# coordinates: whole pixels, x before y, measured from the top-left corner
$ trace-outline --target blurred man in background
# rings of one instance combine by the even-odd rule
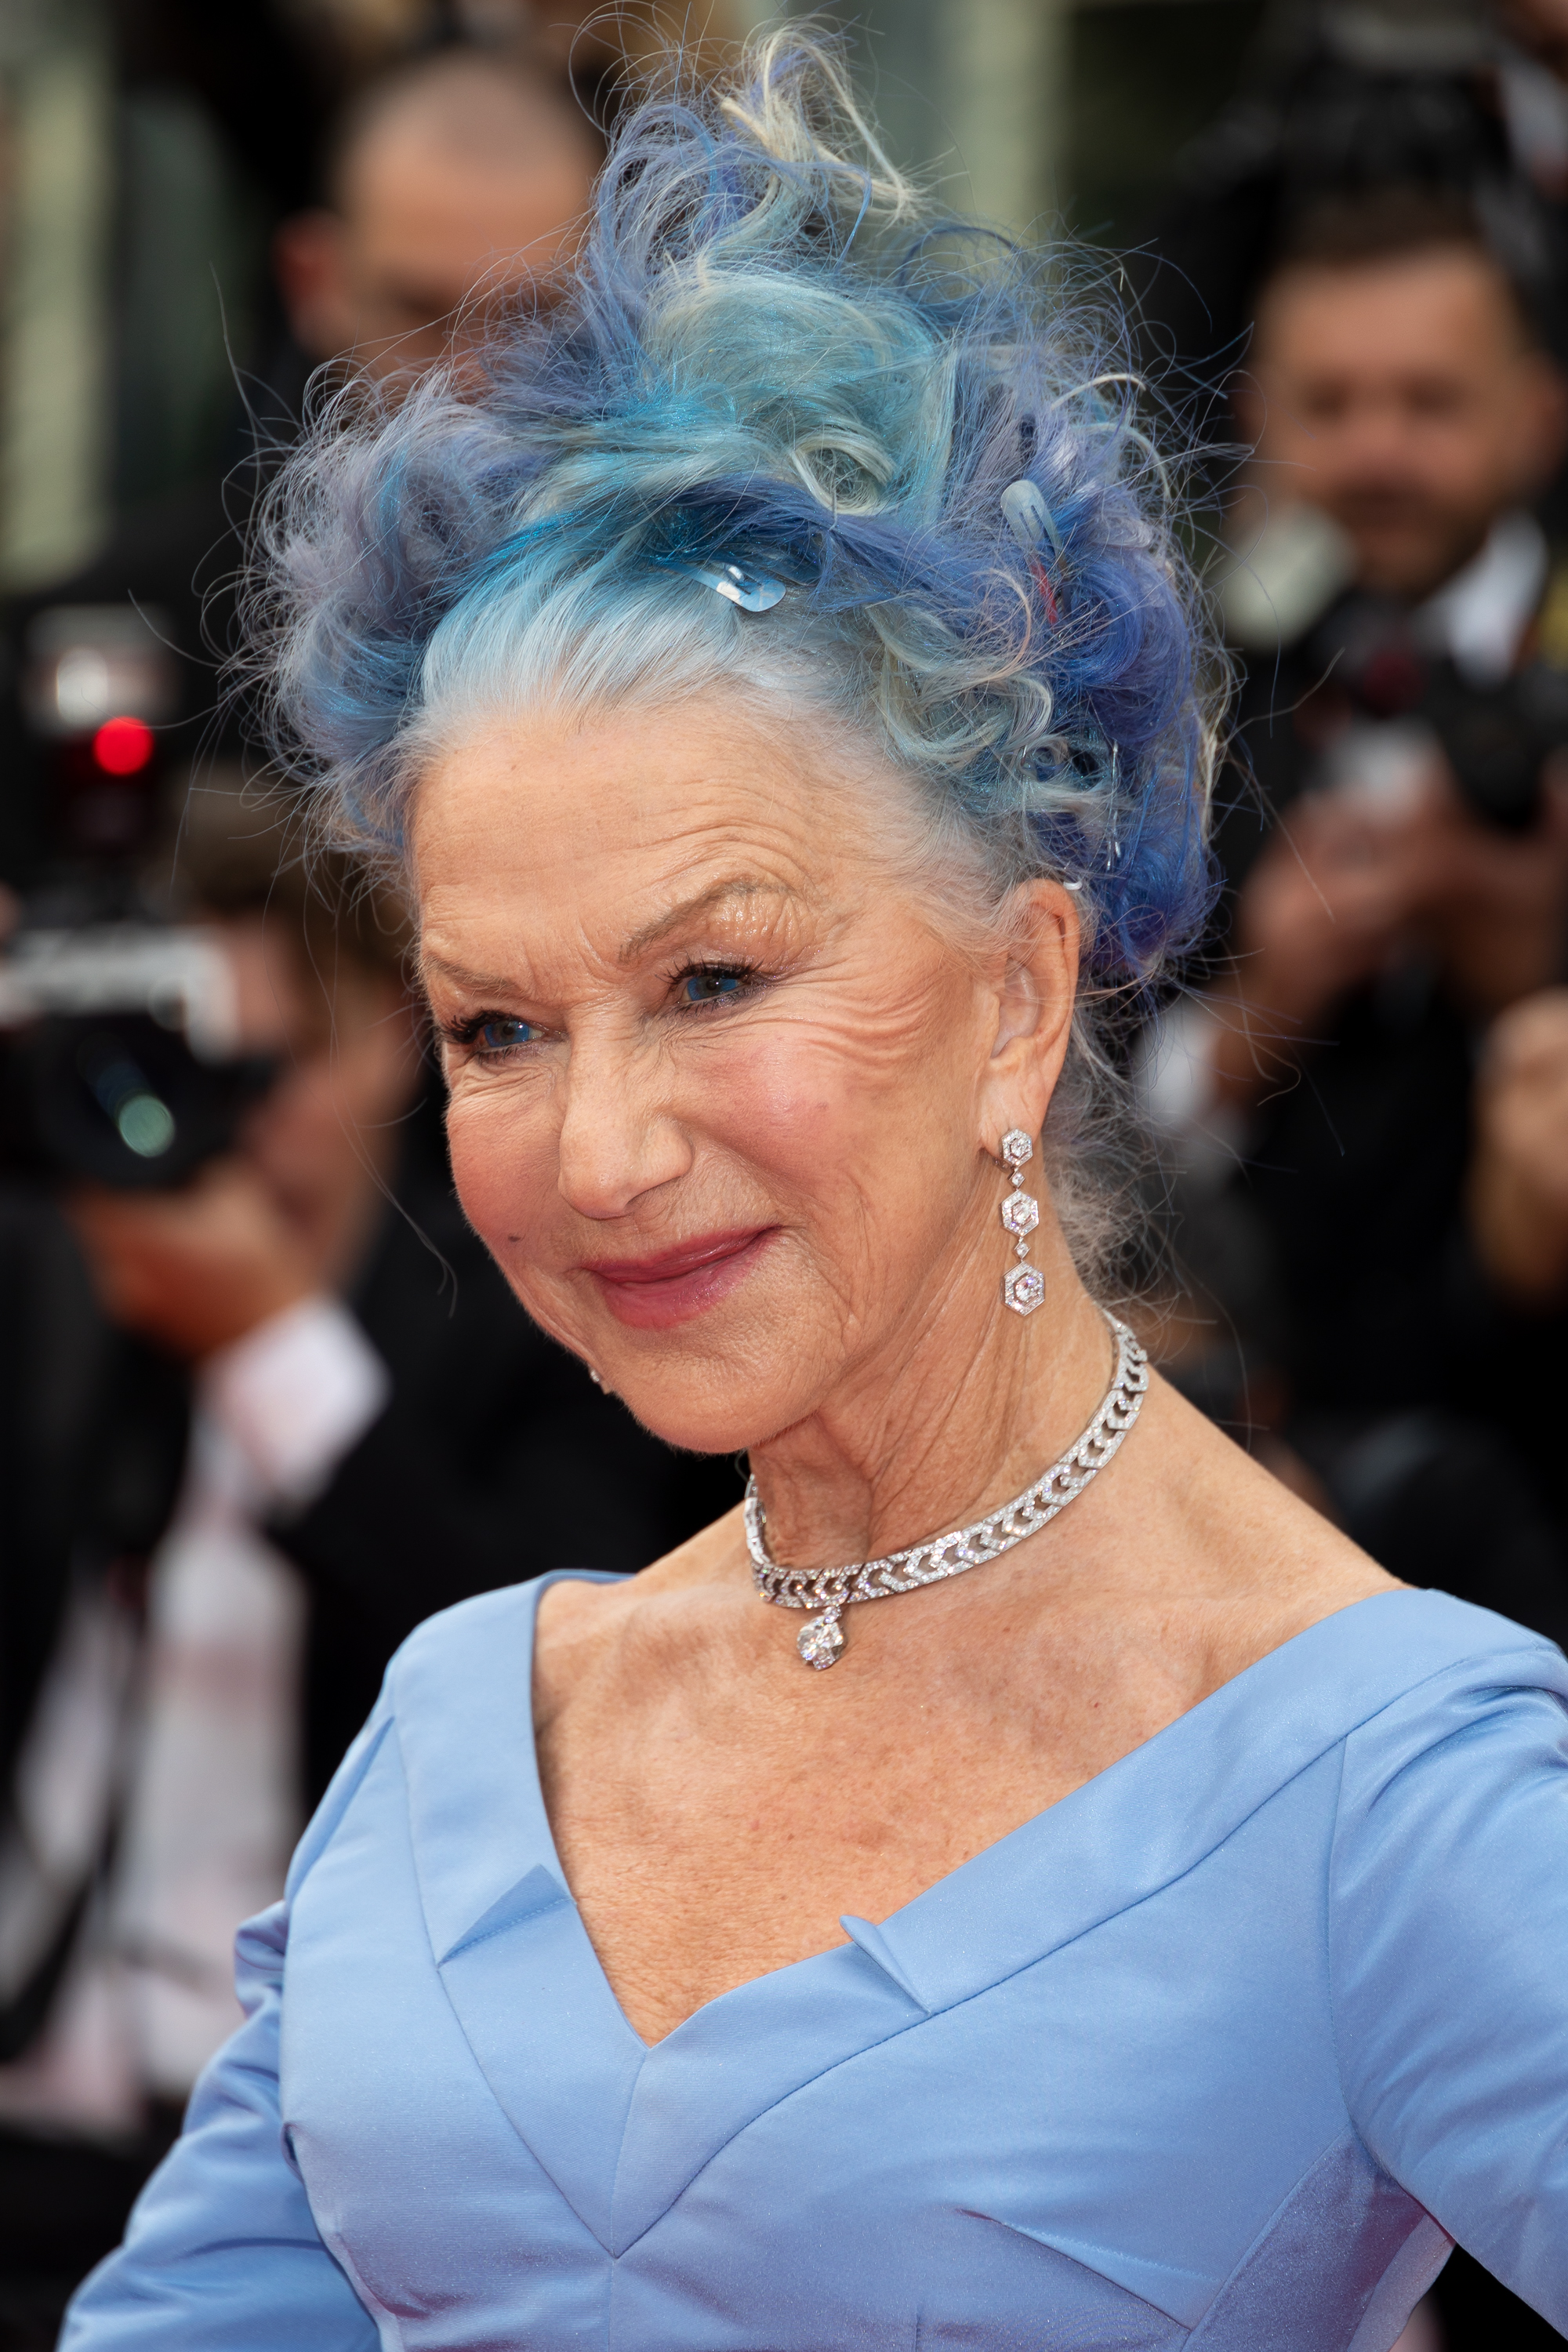
[[[1226,612],[1246,666],[1236,749],[1216,837],[1226,886],[1229,966],[1177,1014],[1152,1100],[1187,1138],[1179,1239],[1194,1292],[1184,1377],[1223,1419],[1272,1424],[1283,1467],[1396,1575],[1492,1606],[1561,1641],[1568,1638],[1568,1491],[1553,1412],[1521,1409],[1520,1369],[1563,1302],[1560,1171],[1562,1011],[1568,910],[1568,655],[1533,499],[1562,461],[1568,400],[1531,307],[1462,199],[1398,187],[1323,205],[1299,223],[1258,296],[1256,349],[1238,404],[1256,468],[1234,528]],[[1460,2263],[1440,2291],[1451,2352],[1487,2341],[1525,2347],[1541,2323]]]
[[[1548,61],[1552,53],[1546,28],[1559,0],[1515,0],[1506,14],[1471,0],[1367,0],[1353,8],[1333,0],[1298,0],[1266,16],[1237,98],[1179,157],[1173,181],[1129,259],[1139,289],[1138,323],[1147,365],[1194,415],[1201,438],[1228,443],[1226,386],[1237,368],[1251,365],[1258,289],[1302,222],[1327,203],[1376,199],[1391,188],[1419,189],[1473,205],[1513,279],[1530,289],[1540,331],[1559,359],[1568,353],[1568,101]],[[1227,468],[1219,449],[1210,476],[1216,491]]]
[[[1468,1278],[1479,1313],[1489,1298],[1463,1221],[1477,1041],[1496,1014],[1561,978],[1568,901],[1567,693],[1556,666],[1546,546],[1527,501],[1557,464],[1565,431],[1564,389],[1515,289],[1470,215],[1449,200],[1397,191],[1325,212],[1308,224],[1261,290],[1257,361],[1241,400],[1260,486],[1238,524],[1226,606],[1246,665],[1234,770],[1218,830],[1235,970],[1185,1021],[1193,1054],[1180,1067],[1214,1133],[1245,1134],[1246,1181],[1226,1186],[1218,1222],[1251,1231],[1258,1297],[1227,1304],[1280,1382],[1298,1426],[1456,1402],[1468,1392],[1475,1332],[1453,1318]]]
[[[552,274],[581,228],[603,144],[563,78],[529,57],[454,47],[396,68],[362,90],[328,131],[319,175],[323,202],[282,222],[273,240],[273,267],[288,331],[247,391],[260,447],[228,473],[129,515],[87,571],[16,605],[3,625],[10,642],[9,688],[0,688],[0,881],[27,880],[44,860],[45,759],[16,696],[30,646],[58,608],[124,614],[133,604],[176,657],[169,706],[156,713],[174,799],[184,771],[198,754],[238,757],[243,730],[237,707],[219,722],[219,665],[235,643],[234,591],[252,502],[269,470],[268,450],[291,439],[311,372],[327,362],[387,379],[425,368],[448,350],[454,331],[510,293],[548,301]]]
[[[445,1156],[441,1090],[409,999],[398,914],[341,864],[306,866],[288,796],[242,790],[229,763],[189,765],[214,711],[212,638],[227,622],[203,596],[239,559],[215,491],[142,520],[83,576],[16,615],[16,678],[110,678],[132,676],[114,650],[133,599],[185,661],[163,666],[159,731],[141,730],[183,835],[174,866],[125,846],[110,877],[116,912],[194,920],[222,946],[258,1090],[227,1150],[178,1190],[129,1192],[78,1184],[64,1195],[14,1174],[0,1185],[0,1443],[8,1503],[0,1637],[0,2352],[47,2347],[72,2282],[119,2235],[133,2189],[171,2133],[197,2069],[236,2021],[229,1953],[237,1920],[274,1898],[300,1822],[368,1708],[390,1651],[431,1610],[563,1561],[634,1569],[738,1499],[733,1470],[673,1457],[528,1322],[460,1216]],[[324,358],[388,377],[439,360],[473,305],[516,293],[542,300],[585,210],[599,143],[563,85],[526,63],[459,50],[406,67],[359,95],[331,139],[323,207],[283,225],[276,263],[300,356],[274,374],[283,387]],[[62,748],[35,730],[33,697],[10,706],[5,793],[35,813],[3,879],[60,920],[105,887],[102,854],[86,880],[54,831]]]
[[[552,277],[579,233],[603,143],[563,85],[474,52],[452,51],[405,68],[362,95],[336,128],[325,170],[326,204],[285,221],[274,236],[273,266],[295,341],[312,362],[345,356],[378,373],[429,364],[444,355],[458,312],[525,284],[532,299],[548,299]]]

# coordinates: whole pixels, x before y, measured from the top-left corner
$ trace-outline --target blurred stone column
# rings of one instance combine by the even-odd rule
[[[871,100],[893,160],[933,172],[940,191],[956,210],[973,211],[1018,232],[1054,219],[1070,193],[1061,182],[1068,40],[1065,0],[846,0],[836,5],[769,7],[763,0],[734,0],[733,13],[740,26],[753,27],[792,15],[826,14],[846,24],[851,34],[860,82]]]
[[[62,577],[89,557],[106,528],[110,400],[107,304],[114,141],[111,72],[106,24],[95,0],[0,0],[0,179],[5,210],[0,224],[0,590],[26,589]]]
[[[968,177],[973,211],[1021,233],[1053,222],[1069,191],[1058,185],[1068,64],[1066,12],[1060,0],[940,0],[936,11],[936,71],[931,91]]]

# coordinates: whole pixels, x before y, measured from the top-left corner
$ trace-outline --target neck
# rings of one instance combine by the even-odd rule
[[[769,1554],[781,1564],[820,1569],[874,1558],[980,1517],[1026,1487],[1083,1431],[1110,1384],[1115,1354],[1103,1316],[1084,1291],[1058,1228],[1047,1210],[1034,1238],[1033,1259],[1047,1278],[1046,1302],[1029,1319],[1016,1317],[1001,1301],[1002,1254],[992,1246],[966,1260],[920,1302],[877,1360],[858,1369],[816,1412],[751,1452],[751,1465],[766,1515]]]

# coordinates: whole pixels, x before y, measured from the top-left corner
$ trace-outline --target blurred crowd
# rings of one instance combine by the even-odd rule
[[[559,1563],[635,1568],[737,1500],[736,1467],[671,1455],[523,1318],[457,1208],[398,903],[340,857],[312,852],[225,674],[243,532],[304,404],[355,373],[407,381],[475,331],[498,299],[548,300],[587,204],[638,12],[605,36],[516,0],[454,7],[258,7],[223,20],[178,0],[137,0],[101,19],[126,121],[115,489],[88,544],[14,579],[0,618],[0,2352],[47,2347],[69,2286],[110,2243],[204,2062],[235,2021],[228,1952],[237,1920],[275,1898],[289,1848],[405,1633],[435,1608]],[[1222,889],[1214,939],[1135,1046],[1130,1074],[1158,1140],[1151,1182],[1163,1244],[1142,1274],[1144,1318],[1169,1376],[1399,1576],[1486,1604],[1568,1643],[1568,1462],[1546,1411],[1568,1282],[1568,0],[1386,0],[1344,6],[1295,0],[1268,19],[1244,92],[1188,152],[1128,272],[1151,396],[1202,443],[1191,526],[1237,681],[1215,820]],[[158,251],[142,161],[196,119],[257,268],[218,286],[244,331],[205,413],[176,429],[155,388],[180,376],[179,309],[156,296]],[[1461,2258],[1440,2281],[1428,2342],[1521,2351],[1553,2333]]]

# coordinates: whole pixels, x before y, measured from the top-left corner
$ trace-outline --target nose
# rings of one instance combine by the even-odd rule
[[[1346,472],[1374,477],[1379,483],[1387,477],[1403,486],[1411,470],[1411,425],[1406,408],[1394,398],[1361,402],[1347,420],[1340,439],[1340,463]]]
[[[694,1157],[691,1137],[668,1099],[669,1071],[657,1047],[637,1048],[606,1038],[574,1037],[566,1071],[566,1097],[558,1141],[558,1187],[563,1197],[576,1213],[598,1222],[629,1215],[644,1197],[689,1172]]]

